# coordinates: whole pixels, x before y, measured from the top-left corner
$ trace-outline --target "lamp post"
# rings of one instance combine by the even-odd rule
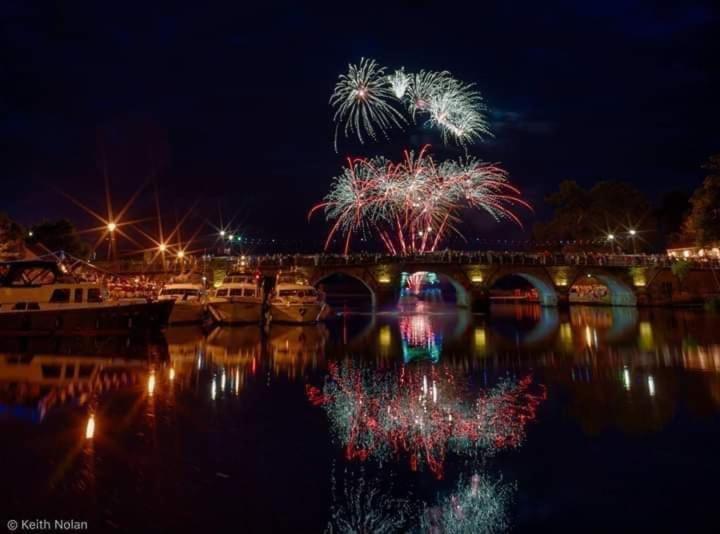
[[[615,238],[614,234],[611,233],[607,235],[607,239],[610,243],[611,249],[611,253],[613,253],[615,252],[614,247],[614,242]]]
[[[633,248],[633,254],[637,254],[636,239],[637,231],[634,229],[630,229],[628,233],[629,233],[632,242]]]
[[[110,254],[113,261],[116,259],[116,249],[115,232],[117,228],[117,224],[111,220],[107,225],[106,228],[109,235],[110,243]]]

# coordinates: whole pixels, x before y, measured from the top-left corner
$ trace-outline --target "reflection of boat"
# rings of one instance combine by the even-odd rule
[[[34,356],[26,355],[8,355],[0,356],[0,414],[5,413],[15,417],[37,421],[42,420],[49,410],[56,405],[70,403],[77,405],[84,405],[95,395],[110,390],[128,387],[138,382],[147,370],[147,360],[133,360],[110,357],[66,356],[39,354]]]
[[[291,323],[310,323],[319,321],[326,307],[317,290],[310,285],[306,277],[296,272],[281,273],[277,275],[276,283],[270,298],[270,312],[272,321]]]
[[[321,324],[315,325],[297,325],[297,326],[274,324],[270,329],[268,344],[270,354],[272,357],[274,370],[276,374],[283,372],[293,376],[307,367],[316,367],[323,359],[325,344],[328,337],[328,331],[325,325]]]
[[[207,301],[207,297],[205,289],[202,284],[185,282],[186,283],[170,283],[165,285],[159,293],[158,300],[163,301],[167,300],[175,302],[174,303],[169,319],[170,324],[202,322],[204,318]]]
[[[174,326],[167,329],[165,335],[167,342],[167,348],[171,367],[182,377],[189,377],[198,360],[205,352],[205,335],[201,327],[190,325],[185,326]]]
[[[166,324],[171,311],[172,302],[122,302],[110,301],[99,283],[82,281],[62,270],[56,262],[35,260],[4,263],[0,264],[0,331],[63,332],[85,330],[123,330],[158,327]]]
[[[225,277],[221,285],[217,290],[214,297],[210,299],[209,310],[214,320],[221,324],[248,323],[260,323],[262,319],[264,300],[259,275],[250,273],[233,273]]]
[[[260,327],[253,325],[230,328],[220,327],[216,328],[208,335],[206,347],[208,357],[216,364],[230,363],[257,358],[261,355],[261,332]]]

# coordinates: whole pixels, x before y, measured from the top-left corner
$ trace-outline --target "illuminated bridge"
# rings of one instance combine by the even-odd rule
[[[607,288],[608,295],[607,304],[619,306],[689,304],[699,304],[712,298],[720,298],[720,258],[690,259],[684,272],[672,272],[679,260],[663,255],[631,255],[583,253],[471,252],[445,251],[413,256],[389,256],[384,254],[366,253],[346,255],[324,254],[278,254],[259,256],[185,258],[181,264],[176,264],[174,273],[164,271],[156,264],[147,264],[130,260],[99,266],[116,273],[130,275],[146,275],[165,278],[182,270],[205,274],[213,282],[219,282],[224,274],[240,265],[261,271],[264,276],[273,276],[277,271],[296,269],[303,272],[316,287],[333,276],[341,274],[358,280],[367,288],[374,306],[381,307],[396,303],[399,295],[403,273],[434,272],[440,281],[454,288],[458,307],[481,308],[489,302],[491,290],[508,277],[521,277],[536,289],[541,305],[550,307],[567,305],[570,301],[570,289],[585,278],[591,278]]]
[[[333,275],[340,274],[357,279],[369,290],[374,308],[396,303],[403,274],[421,271],[432,272],[455,289],[457,306],[480,308],[489,302],[490,290],[505,277],[516,276],[522,278],[535,287],[541,306],[561,306],[569,303],[570,288],[585,277],[593,278],[608,288],[609,304],[620,306],[683,304],[699,303],[708,298],[720,296],[720,281],[716,271],[720,266],[717,258],[693,262],[682,276],[673,273],[672,265],[676,261],[663,255],[551,254],[545,253],[447,252],[399,257],[380,254],[332,255],[295,255],[248,257],[245,261],[248,266],[260,269],[264,275],[271,275],[279,270],[296,269],[304,272],[316,287]]]

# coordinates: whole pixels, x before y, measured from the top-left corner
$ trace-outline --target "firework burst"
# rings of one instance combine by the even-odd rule
[[[348,252],[353,235],[373,235],[382,241],[388,251],[393,254],[424,253],[434,251],[449,233],[460,233],[457,227],[460,221],[459,212],[464,208],[483,210],[498,220],[507,219],[522,224],[511,208],[515,206],[531,207],[519,197],[519,191],[508,183],[506,173],[497,166],[472,158],[436,164],[425,147],[417,154],[406,150],[404,161],[396,164],[383,158],[363,159],[348,159],[348,164],[334,180],[330,191],[323,201],[311,209],[310,214],[323,209],[332,225],[325,244],[327,249],[337,235],[343,235],[344,251]]]
[[[330,104],[336,108],[334,119],[337,124],[335,132],[335,146],[337,151],[337,139],[341,123],[344,124],[344,133],[346,138],[351,133],[355,133],[361,142],[364,142],[363,132],[375,140],[379,131],[385,134],[386,130],[394,126],[401,127],[406,121],[402,113],[394,106],[392,89],[383,67],[379,67],[375,61],[362,58],[358,65],[349,65],[348,73],[340,76],[334,92],[330,99]]]
[[[463,146],[491,134],[484,113],[486,108],[479,92],[470,84],[466,84],[456,79],[447,71],[421,71],[407,74],[403,68],[389,75],[384,74],[385,70],[374,61],[363,58],[358,65],[349,65],[348,73],[340,75],[330,102],[335,109],[334,119],[336,123],[335,138],[335,151],[341,124],[346,138],[353,132],[363,144],[365,140],[363,133],[376,140],[378,131],[387,136],[387,130],[394,126],[400,126],[425,117],[427,126],[440,130],[444,142],[451,140]]]

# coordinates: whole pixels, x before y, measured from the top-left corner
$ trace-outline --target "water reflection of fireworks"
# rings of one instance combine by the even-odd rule
[[[403,356],[406,363],[419,358],[428,358],[435,362],[439,361],[442,348],[442,336],[435,332],[429,317],[423,314],[403,315],[399,320],[400,329],[402,340]]]
[[[440,501],[439,505],[432,507],[426,507],[420,519],[421,531],[433,533],[490,533],[506,531],[509,527],[508,514],[508,506],[514,491],[514,486],[491,480],[476,473],[471,478],[469,482],[461,480],[453,494]]]
[[[448,452],[466,455],[491,454],[499,449],[519,446],[524,439],[526,424],[535,418],[538,405],[545,397],[545,390],[540,386],[533,392],[531,376],[517,380],[504,378],[494,388],[472,394],[468,382],[458,379],[449,368],[419,368],[401,367],[398,373],[375,372],[345,363],[330,365],[330,375],[322,391],[316,388],[307,389],[311,402],[323,406],[330,420],[334,434],[344,447],[346,458],[363,460],[373,458],[383,461],[392,456],[407,455],[413,470],[426,465],[435,476],[442,478],[444,460]]]
[[[370,533],[418,532],[443,534],[448,533],[489,533],[506,531],[509,526],[508,510],[515,488],[514,484],[504,483],[476,473],[469,480],[461,479],[448,495],[433,504],[428,504],[410,494],[399,495],[392,483],[387,481],[387,472],[383,478],[368,476],[363,468],[355,468],[348,466],[337,477],[334,470],[331,478],[332,500],[330,516],[325,533]]]

